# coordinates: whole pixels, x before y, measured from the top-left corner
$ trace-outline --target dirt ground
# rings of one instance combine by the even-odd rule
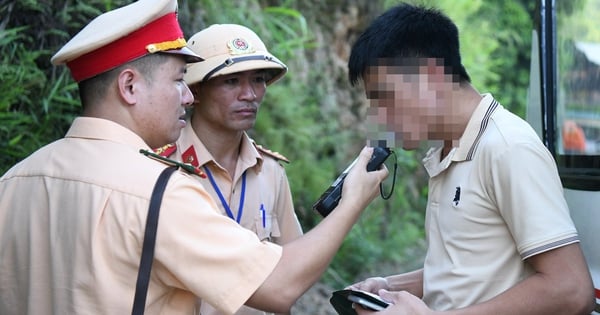
[[[291,314],[294,315],[337,315],[337,314],[329,302],[329,299],[334,289],[330,288],[324,284],[320,283],[317,283],[302,296],[296,303],[292,309]]]

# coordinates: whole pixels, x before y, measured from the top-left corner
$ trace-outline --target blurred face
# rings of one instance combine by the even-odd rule
[[[387,145],[394,146],[398,144],[405,149],[416,149],[422,141],[431,140],[444,140],[449,135],[445,134],[446,124],[450,123],[455,112],[449,104],[451,104],[450,93],[458,88],[458,83],[453,82],[451,75],[445,74],[443,64],[437,59],[420,59],[404,60],[401,65],[381,65],[369,67],[364,77],[364,83],[367,97],[370,101],[367,116],[370,134],[369,139],[380,137],[378,133],[393,134],[392,143]]]
[[[255,123],[258,110],[266,91],[266,72],[263,70],[251,70],[231,74],[219,76],[212,78],[206,82],[202,82],[194,85],[193,88],[196,101],[194,104],[194,113],[192,119],[193,125],[202,124],[220,132],[239,132],[247,130],[253,127]]]
[[[144,105],[139,117],[141,127],[145,135],[144,139],[153,148],[162,146],[173,142],[179,137],[181,130],[185,125],[185,107],[190,105],[193,101],[193,96],[183,79],[186,67],[186,64],[182,58],[173,56],[168,58],[154,69],[150,75],[146,75],[139,85]]]

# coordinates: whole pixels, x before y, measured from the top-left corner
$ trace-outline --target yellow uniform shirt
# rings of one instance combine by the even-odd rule
[[[170,159],[185,162],[200,167],[206,176],[196,176],[218,205],[223,216],[230,217],[225,207],[229,207],[230,213],[233,217],[232,221],[238,219],[241,226],[257,234],[261,240],[269,240],[279,244],[284,244],[297,238],[302,235],[302,230],[294,210],[290,189],[285,170],[278,160],[258,149],[251,139],[245,133],[242,140],[234,179],[230,176],[226,170],[217,163],[204,145],[197,137],[189,122],[182,132],[174,147],[165,151]],[[243,306],[236,314],[241,315],[261,315],[267,313]],[[202,303],[201,315],[213,315],[222,314],[206,303]]]
[[[45,314],[126,314],[131,312],[147,211],[152,190],[158,176],[166,165],[139,154],[140,149],[150,149],[139,136],[114,122],[93,118],[77,118],[64,138],[42,148],[7,172],[0,180],[0,299],[0,315]],[[225,314],[232,314],[246,301],[268,276],[280,258],[281,248],[274,244],[260,241],[255,235],[219,213],[213,200],[191,175],[176,171],[168,182],[160,210],[155,253],[147,300],[147,314],[195,314],[198,297],[216,307]]]
[[[270,156],[261,155],[250,138],[245,133],[242,141],[235,174],[235,178],[231,178],[227,171],[217,163],[197,136],[188,122],[176,144],[176,150],[169,152],[168,157],[173,160],[182,161],[200,167],[208,175],[196,177],[214,199],[223,215],[228,216],[224,203],[229,207],[234,218],[239,220],[240,225],[254,232],[263,240],[268,239],[280,244],[288,242],[297,238],[303,234],[294,210],[289,184],[283,167],[277,160]],[[217,188],[211,182],[211,175]]]

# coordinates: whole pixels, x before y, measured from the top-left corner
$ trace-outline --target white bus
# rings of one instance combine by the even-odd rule
[[[527,119],[534,127],[556,160],[571,214],[579,233],[583,250],[593,278],[597,305],[594,314],[600,314],[600,59],[600,0],[538,0],[533,33]]]

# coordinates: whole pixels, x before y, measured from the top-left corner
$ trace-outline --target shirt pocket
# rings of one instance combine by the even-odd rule
[[[264,240],[270,240],[274,237],[280,237],[281,235],[277,217],[275,214],[268,212],[258,211],[258,215],[255,218],[255,225],[256,233],[261,241]]]

